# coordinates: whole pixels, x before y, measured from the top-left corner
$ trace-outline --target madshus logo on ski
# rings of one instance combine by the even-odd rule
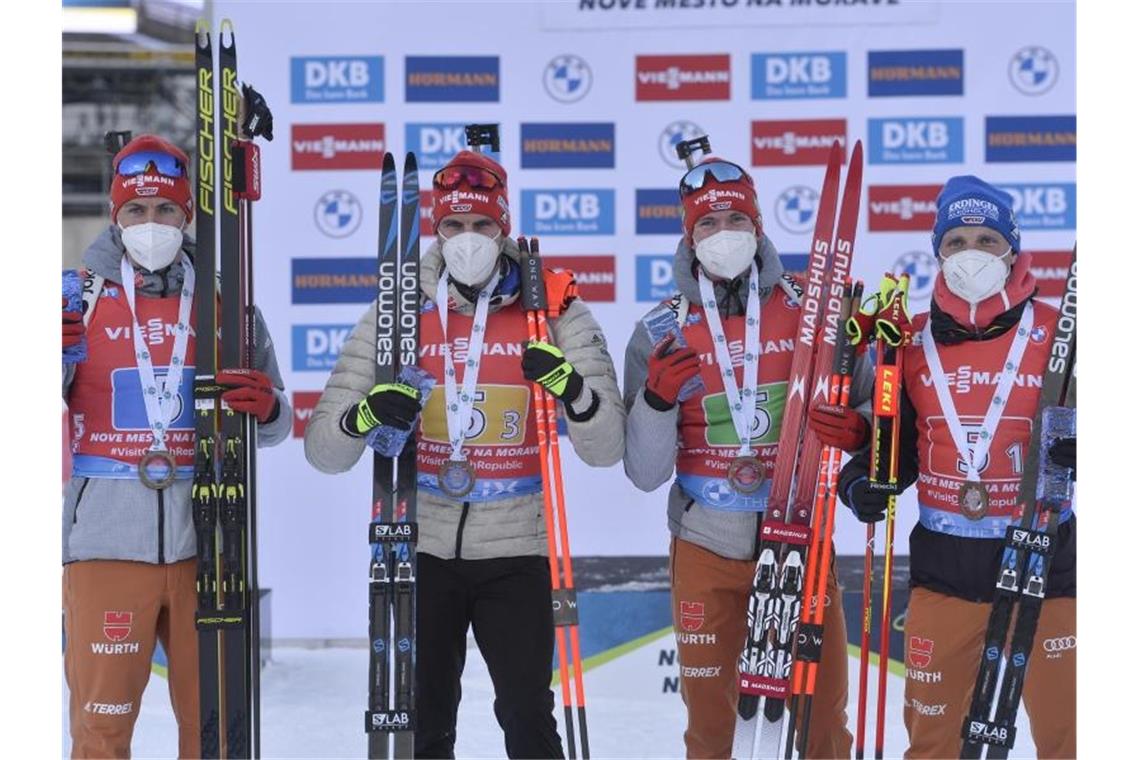
[[[572,189],[552,190],[523,190],[521,194],[521,222],[523,235],[614,235],[614,189]]]
[[[539,168],[615,168],[615,126],[613,122],[589,123],[522,123],[520,130],[520,165],[522,169]]]
[[[1040,95],[1050,90],[1059,78],[1059,64],[1052,52],[1043,47],[1034,45],[1025,47],[1016,52],[1011,58],[1008,71],[1011,84],[1023,94],[1033,96]]]
[[[498,56],[458,56],[450,57],[428,56],[406,56],[405,61],[405,102],[500,102],[500,64]]]
[[[677,156],[676,147],[679,143],[697,138],[708,133],[702,127],[690,121],[680,120],[669,123],[662,131],[658,139],[658,151],[664,162],[671,167],[680,170],[687,168],[685,162]]]
[[[1066,250],[1030,251],[1031,259],[1030,270],[1037,280],[1038,296],[1045,298],[1060,298],[1064,293],[1072,257],[1072,249]]]
[[[330,57],[291,57],[291,100],[292,104],[317,103],[349,103],[384,102],[384,60],[382,56],[334,56]]]
[[[369,303],[376,297],[376,257],[339,257],[335,258],[293,258],[291,264],[292,304]]]
[[[847,97],[847,79],[846,52],[829,52],[769,53],[754,53],[751,57],[751,96],[753,100],[789,99],[842,98]]]
[[[641,302],[658,302],[671,296],[676,289],[673,271],[673,254],[639,254],[636,258],[636,301]]]
[[[443,167],[458,153],[466,148],[465,125],[458,123],[407,123],[405,127],[405,146],[416,154],[419,170],[436,170]],[[496,161],[500,161],[499,153],[488,150],[482,152]],[[431,207],[430,201],[427,205]]]
[[[343,238],[349,236],[358,229],[363,217],[363,208],[356,196],[346,190],[332,190],[323,194],[317,201],[314,208],[314,220],[317,227],[323,234],[333,238]]]
[[[1070,181],[1059,183],[1035,183],[1001,184],[996,186],[1012,195],[1013,199],[1013,210],[1019,226],[1022,230],[1033,229],[1075,229],[1076,185]]]
[[[546,66],[543,73],[543,84],[548,96],[561,103],[572,103],[583,99],[590,91],[593,79],[591,69],[587,62],[579,56],[571,54],[555,56]]]
[[[751,122],[752,166],[826,165],[832,142],[838,140],[845,150],[847,126],[846,119],[822,119],[818,120],[755,120]]]
[[[352,324],[307,324],[292,326],[292,371],[327,371],[332,370],[341,351],[353,328]]]
[[[385,125],[381,123],[359,123],[355,124],[293,124],[291,130],[291,169],[296,170],[380,169],[385,148]]]
[[[963,163],[964,159],[964,119],[960,117],[893,117],[889,118],[869,118],[868,123],[868,163],[875,164]]]
[[[682,54],[678,55],[636,55],[635,74],[635,100],[640,101],[723,100],[729,100],[731,96],[731,63],[729,54],[707,54],[691,55]]]
[[[937,184],[931,185],[872,185],[868,187],[868,230],[872,232],[903,231],[928,232],[933,228],[937,211],[936,198],[942,186]]]
[[[293,418],[292,437],[303,439],[306,427],[314,409],[322,394],[320,391],[292,391]]]
[[[635,192],[635,201],[636,215],[635,230],[636,234],[663,234],[674,235],[682,233],[682,208],[676,188],[638,188]]]
[[[985,159],[986,163],[1009,162],[1065,161],[1076,161],[1076,115],[1050,115],[1046,116],[987,116],[985,120]]]
[[[563,269],[573,271],[581,297],[588,303],[611,302],[616,301],[616,260],[614,255],[598,255],[543,255],[544,266],[554,269]]]
[[[964,51],[960,49],[939,49],[935,50],[868,51],[868,97],[915,96],[960,96],[964,94]]]
[[[803,234],[812,231],[820,197],[818,191],[806,186],[794,186],[786,189],[777,197],[775,207],[775,216],[781,227],[792,234]]]

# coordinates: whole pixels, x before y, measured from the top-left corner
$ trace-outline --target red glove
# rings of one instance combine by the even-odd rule
[[[62,344],[64,349],[74,347],[80,343],[85,333],[85,327],[83,323],[83,316],[81,311],[66,311],[68,300],[65,296],[62,300],[62,306],[64,310],[62,313]]]
[[[273,389],[272,381],[265,373],[252,369],[222,369],[216,375],[217,384],[231,387],[223,392],[221,398],[228,406],[238,412],[253,415],[259,422],[264,424],[275,418],[278,412],[278,402]]]
[[[809,426],[817,435],[824,445],[833,446],[850,453],[862,448],[866,442],[870,432],[870,425],[863,416],[851,408],[837,405],[821,404],[809,410],[808,420]]]
[[[656,345],[648,361],[648,373],[646,382],[645,399],[650,406],[659,411],[666,411],[676,405],[680,390],[688,380],[699,372],[700,366],[699,358],[695,350],[690,347],[680,348],[670,351],[676,335],[671,332]]]

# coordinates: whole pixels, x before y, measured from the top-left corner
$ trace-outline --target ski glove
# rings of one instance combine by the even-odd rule
[[[872,491],[869,487],[869,479],[865,477],[860,477],[852,483],[848,488],[843,501],[852,511],[858,520],[865,523],[875,523],[884,519],[891,491]]]
[[[562,351],[550,343],[531,341],[522,355],[522,370],[525,378],[542,386],[555,396],[567,402],[574,402],[581,394],[584,383],[583,378],[566,359]]]
[[[63,296],[62,303],[62,344],[64,349],[72,348],[79,345],[83,339],[85,332],[85,327],[83,323],[83,315],[81,311],[67,311],[68,299]]]
[[[349,408],[342,417],[341,426],[346,433],[355,437],[362,437],[378,426],[385,425],[404,431],[410,430],[420,414],[420,393],[417,388],[398,382],[375,385],[359,403]]]
[[[1054,463],[1060,466],[1072,468],[1073,473],[1072,477],[1075,481],[1077,477],[1076,446],[1076,437],[1064,437],[1055,440],[1048,450],[1049,459]]]
[[[856,411],[846,406],[826,404],[821,404],[809,410],[808,419],[809,426],[817,435],[824,445],[836,447],[846,452],[851,453],[861,449],[867,442],[870,432],[870,425],[864,417]]]
[[[648,371],[644,396],[648,405],[659,411],[667,411],[676,405],[680,391],[687,381],[698,373],[700,369],[699,357],[693,348],[687,347],[670,350],[676,338],[676,333],[670,333],[657,343],[648,360]]]
[[[264,373],[254,369],[221,369],[216,376],[217,384],[230,387],[221,394],[222,401],[235,411],[252,415],[262,424],[272,422],[278,415],[280,408],[271,379]]]

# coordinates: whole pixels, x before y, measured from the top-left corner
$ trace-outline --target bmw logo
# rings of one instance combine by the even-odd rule
[[[1059,67],[1056,57],[1048,50],[1039,46],[1028,46],[1018,51],[1012,58],[1009,65],[1009,77],[1015,88],[1024,94],[1033,96],[1043,94],[1052,88],[1059,76]]]
[[[892,268],[892,273],[897,276],[905,273],[910,275],[910,283],[909,298],[912,309],[916,306],[916,302],[925,300],[932,294],[936,277],[939,271],[939,267],[936,259],[932,254],[924,251],[914,251],[903,254],[896,260]]]
[[[677,121],[667,125],[659,137],[658,146],[659,152],[663,160],[670,166],[677,169],[685,169],[686,165],[683,160],[677,157],[675,146],[681,142],[699,137],[707,133],[700,126],[688,121]]]
[[[775,211],[776,217],[781,227],[791,233],[798,234],[808,233],[812,230],[819,200],[818,192],[806,186],[793,186],[782,192],[776,200]]]
[[[586,61],[576,55],[566,54],[552,59],[546,66],[543,76],[543,84],[549,96],[562,103],[571,103],[582,99],[590,90],[592,83],[592,72]]]
[[[349,236],[359,227],[363,217],[363,209],[358,199],[352,193],[342,190],[335,190],[324,193],[317,201],[314,212],[315,223],[320,231],[329,237],[342,238]]]

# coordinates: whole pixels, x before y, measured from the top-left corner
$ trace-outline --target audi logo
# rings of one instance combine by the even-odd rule
[[[1043,650],[1049,653],[1053,653],[1060,652],[1076,648],[1076,636],[1066,636],[1057,638],[1045,639],[1042,643]]]

